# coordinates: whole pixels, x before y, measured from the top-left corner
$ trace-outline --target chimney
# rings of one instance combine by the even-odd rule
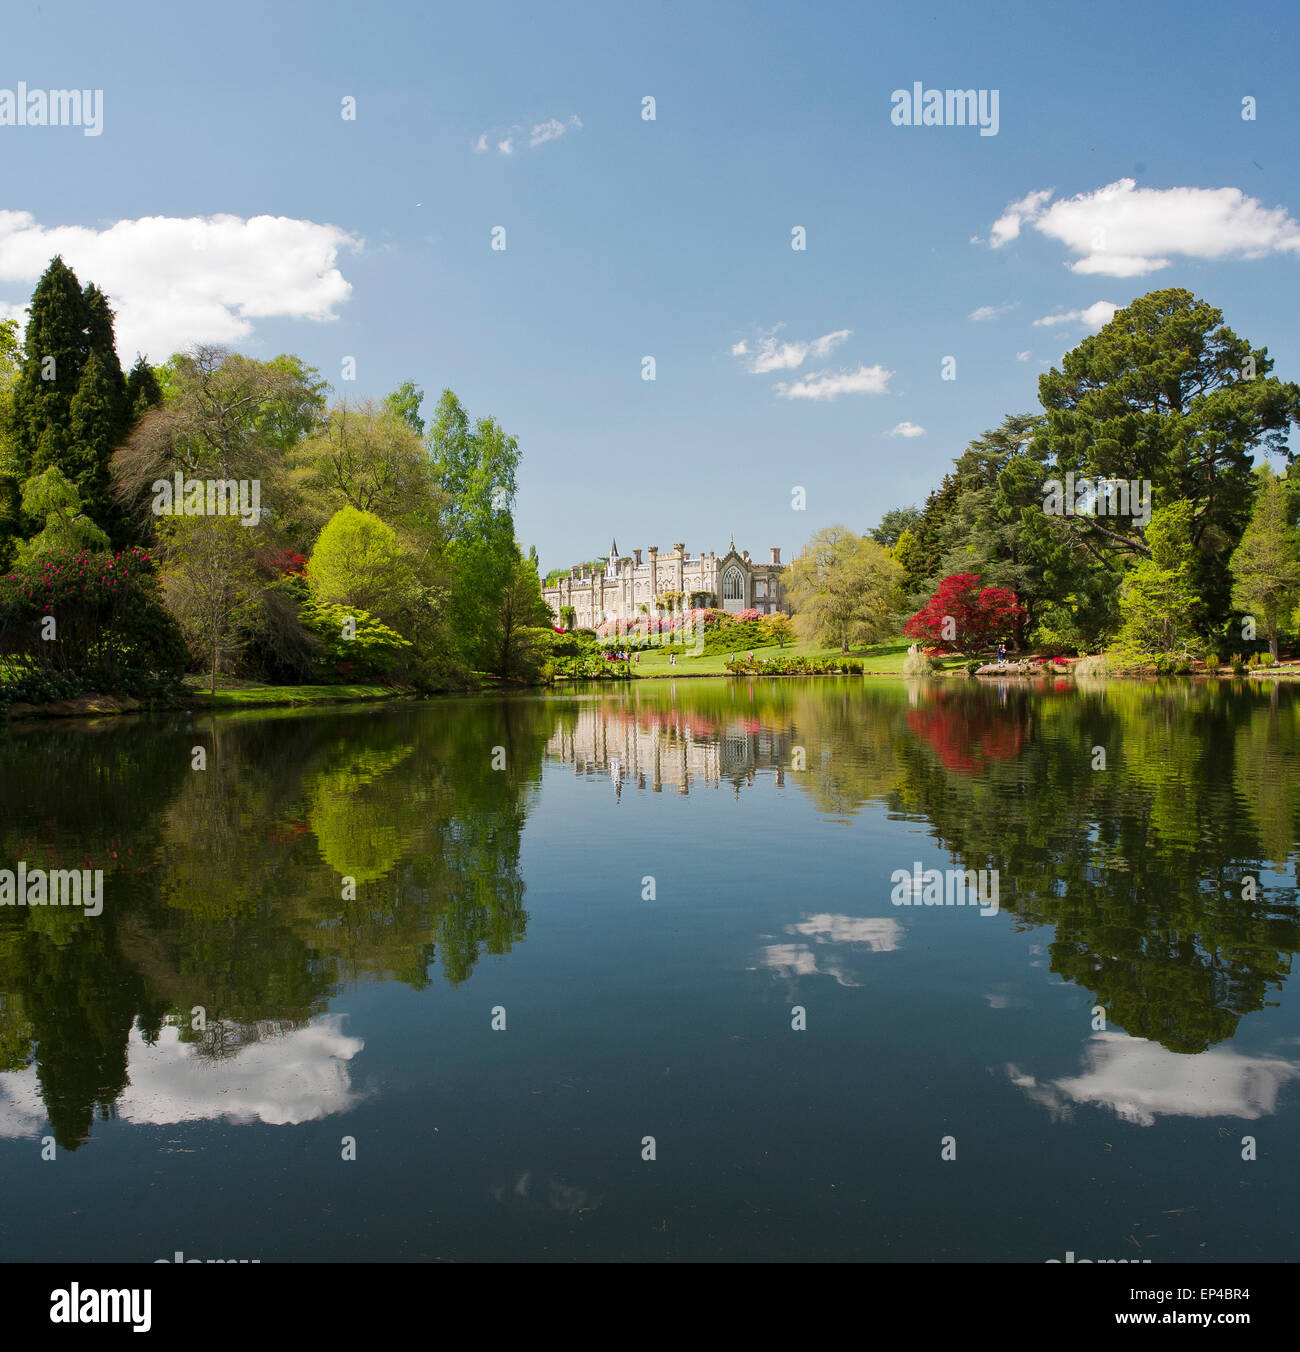
[[[747,549],[741,551],[741,556],[744,561],[748,563],[750,559],[749,551]]]
[[[581,577],[584,581],[590,578],[591,570],[589,564],[583,564],[581,567]]]
[[[576,564],[570,567],[570,579],[578,579],[580,575],[579,568]]]
[[[685,554],[685,544],[680,542],[675,542],[673,547],[675,553],[683,555]]]
[[[770,547],[771,557],[771,564],[774,566],[780,566],[780,547]]]
[[[639,569],[642,565],[642,548],[635,548],[633,552],[634,556],[634,566]]]
[[[647,551],[649,556],[652,561],[657,557],[658,551],[658,546],[648,546]]]

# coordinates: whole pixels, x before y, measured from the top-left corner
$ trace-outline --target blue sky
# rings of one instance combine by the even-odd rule
[[[523,454],[516,526],[549,567],[643,544],[725,550],[729,534],[763,560],[774,544],[789,558],[815,529],[836,521],[864,531],[889,507],[922,500],[971,437],[1036,403],[1037,376],[1119,304],[1156,287],[1185,286],[1221,308],[1234,330],[1271,350],[1281,376],[1300,379],[1295,313],[1300,265],[1295,4],[973,4],[375,4],[52,4],[7,15],[0,89],[103,89],[102,129],[0,125],[0,299],[14,311],[55,249],[117,305],[125,360],[199,341],[224,341],[257,357],[297,351],[347,397],[380,396],[408,377],[424,385],[428,410],[444,385],[518,436]],[[999,128],[893,125],[891,94],[918,81],[926,88],[998,90]],[[806,511],[791,510],[794,485],[806,489]],[[506,250],[491,250],[494,226],[506,227]],[[356,381],[340,379],[345,356],[356,358]],[[956,380],[941,379],[943,357],[955,357]],[[791,249],[793,227],[805,227],[806,249]]]

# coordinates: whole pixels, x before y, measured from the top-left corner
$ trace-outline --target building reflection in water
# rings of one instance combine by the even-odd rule
[[[771,771],[778,787],[784,787],[794,730],[765,724],[755,717],[710,717],[694,711],[660,707],[638,711],[614,708],[594,702],[580,706],[572,719],[564,719],[547,744],[547,755],[573,767],[576,775],[592,777],[608,775],[619,797],[625,784],[659,793],[668,788],[686,795],[695,783],[719,788],[724,783],[732,785],[737,795],[742,785],[753,785],[757,775]]]

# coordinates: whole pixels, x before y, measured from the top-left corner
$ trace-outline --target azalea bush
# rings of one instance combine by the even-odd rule
[[[149,553],[138,548],[119,552],[55,550],[34,557],[0,577],[0,660],[8,687],[45,690],[56,673],[68,678],[58,683],[60,689],[160,696],[179,689],[188,656],[181,631],[163,604]]]

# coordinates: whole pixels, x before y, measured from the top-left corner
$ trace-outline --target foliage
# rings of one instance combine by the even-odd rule
[[[133,689],[154,690],[150,678],[157,675],[165,686],[177,683],[185,668],[186,655],[183,637],[162,603],[150,556],[140,549],[116,553],[58,551],[42,555],[0,577],[0,654],[19,678],[62,673],[75,677],[83,689],[106,693],[131,693]],[[55,621],[52,636],[47,636],[49,619]]]
[[[980,652],[996,640],[1011,637],[1022,609],[1015,594],[1005,588],[989,586],[979,587],[979,574],[965,573],[945,577],[927,604],[908,621],[904,629],[905,634],[951,651]]]
[[[1250,521],[1230,559],[1230,567],[1233,579],[1232,604],[1244,612],[1259,616],[1273,657],[1277,657],[1279,627],[1300,599],[1300,542],[1289,518],[1288,496],[1283,482],[1264,467],[1263,478]]]
[[[1194,581],[1193,561],[1195,505],[1182,500],[1154,510],[1146,531],[1145,544],[1149,554],[1128,573],[1120,587],[1119,603],[1122,622],[1114,647],[1116,653],[1131,656],[1143,653],[1171,652],[1188,646],[1194,640],[1200,604]]]
[[[1202,624],[1227,614],[1229,586],[1228,557],[1246,525],[1254,495],[1252,452],[1285,453],[1288,425],[1300,418],[1300,386],[1271,377],[1272,359],[1224,326],[1222,312],[1182,289],[1170,288],[1139,297],[1065,356],[1061,366],[1040,377],[1040,398],[1047,415],[1034,444],[1045,460],[1050,447],[1058,477],[1070,470],[1085,476],[1150,482],[1155,504],[1188,503],[1191,578],[1202,605]],[[1104,566],[1125,568],[1133,559],[1150,557],[1151,546],[1135,516],[1059,517],[1065,527],[1081,536]]]
[[[874,642],[891,635],[893,615],[901,593],[902,568],[883,546],[837,525],[817,532],[790,566],[785,588],[805,636],[828,644],[837,642],[844,653],[852,643]]]
[[[396,532],[375,514],[347,505],[334,514],[317,539],[304,571],[314,596],[325,603],[350,606],[379,615],[390,622],[413,602],[417,585]]]
[[[398,668],[413,645],[370,613],[356,607],[312,600],[304,603],[301,614],[303,625],[320,642],[320,657],[324,677],[347,683],[390,675]]]
[[[55,465],[51,465],[39,475],[34,475],[23,484],[21,502],[24,515],[44,522],[39,533],[19,545],[15,552],[15,563],[21,566],[44,554],[72,551],[106,551],[109,547],[109,537],[81,511],[81,498],[76,488]]]
[[[903,534],[910,531],[920,518],[921,512],[914,506],[890,509],[883,516],[879,524],[869,532],[871,538],[877,543],[888,548],[896,546]]]

